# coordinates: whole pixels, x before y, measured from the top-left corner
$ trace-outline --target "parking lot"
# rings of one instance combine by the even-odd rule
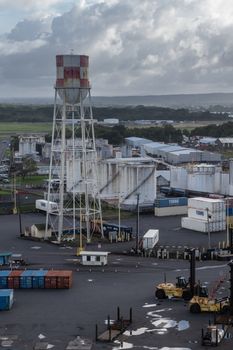
[[[189,273],[189,261],[177,260],[164,260],[125,255],[121,253],[135,245],[135,241],[124,243],[102,245],[101,250],[113,252],[109,256],[109,264],[105,267],[85,267],[76,262],[75,249],[67,246],[58,246],[46,243],[19,239],[19,226],[18,215],[0,216],[1,229],[0,234],[0,243],[1,251],[10,251],[14,253],[22,253],[29,262],[31,268],[39,268],[68,269],[73,271],[73,287],[68,290],[15,290],[15,301],[12,310],[1,312],[0,325],[0,348],[6,348],[14,350],[32,349],[39,344],[47,343],[47,349],[66,349],[70,341],[79,336],[83,339],[88,339],[93,342],[92,349],[177,349],[201,349],[201,328],[207,325],[212,316],[207,314],[194,315],[189,313],[187,304],[183,301],[171,300],[158,301],[154,296],[155,286],[164,280],[164,272],[168,281],[175,282],[176,276],[183,275],[188,279]],[[180,229],[180,218],[173,217],[167,218],[156,218],[151,215],[140,215],[140,232],[142,236],[148,228],[160,228],[160,245],[172,245],[207,246],[208,242],[206,234],[199,233]],[[112,320],[116,319],[116,310],[119,305],[123,317],[128,318],[130,306],[133,311],[133,322],[128,331],[124,334],[113,344],[95,342],[95,325],[98,324],[99,332],[105,331],[108,314]],[[197,280],[201,280],[211,291],[219,277],[227,277],[218,291],[218,297],[228,295],[229,284],[227,280],[229,269],[226,262],[197,262]],[[44,222],[45,216],[34,214],[29,215],[23,214],[22,219],[22,226],[28,226],[33,223]],[[224,239],[226,233],[216,233],[211,235],[211,241],[213,245]],[[220,343],[219,349],[232,349],[232,341],[230,333],[229,338]],[[133,227],[135,233],[136,217],[122,222]],[[89,349],[83,340],[83,346],[78,349]]]

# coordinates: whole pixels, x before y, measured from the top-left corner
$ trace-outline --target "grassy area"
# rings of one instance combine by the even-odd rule
[[[0,195],[8,195],[12,193],[12,190],[8,189],[10,190],[6,189],[1,189],[1,184],[0,186]]]
[[[181,123],[174,123],[173,126],[177,129],[183,130],[185,129],[190,131],[194,129],[199,127],[203,127],[212,124],[219,124],[219,125],[224,123],[224,121],[217,121],[213,120],[215,121],[185,121]]]
[[[26,176],[23,180],[23,177],[19,176],[16,177],[16,184],[19,185],[43,185],[45,179],[48,179],[48,175],[34,175],[30,176]]]
[[[113,220],[118,220],[119,216],[118,217],[119,213],[118,209],[106,208],[102,208],[102,213],[103,219],[104,221]],[[126,219],[131,218],[135,216],[135,213],[127,211],[121,210],[120,217],[121,215],[121,219]]]
[[[2,138],[2,135],[7,135],[17,133],[37,133],[44,132],[48,133],[52,131],[52,124],[50,123],[29,123],[19,122],[21,123],[13,122],[0,122],[0,135]]]

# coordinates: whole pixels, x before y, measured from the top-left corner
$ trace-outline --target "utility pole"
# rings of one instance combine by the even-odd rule
[[[208,228],[207,226],[208,232],[208,248],[210,249],[211,248],[210,237],[210,228],[209,213],[209,208],[206,208],[207,214],[207,222]]]
[[[20,193],[21,192],[17,191],[18,207],[18,212],[19,222],[20,236],[22,235],[22,227],[21,212],[21,206],[20,197]]]
[[[17,214],[17,192],[16,179],[16,175],[14,172],[13,183],[13,195],[14,203],[13,214]]]
[[[137,214],[136,229],[136,253],[138,253],[139,245],[139,199],[140,195],[141,194],[137,193]]]
[[[121,224],[121,220],[120,209],[121,209],[120,204],[121,199],[120,192],[119,190],[118,206],[118,227],[119,225],[118,230],[118,235],[120,239],[121,231],[121,227],[120,229]]]

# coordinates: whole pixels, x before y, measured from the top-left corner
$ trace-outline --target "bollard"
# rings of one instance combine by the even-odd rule
[[[120,308],[118,305],[117,310],[117,321],[121,320],[120,319]]]
[[[98,326],[96,323],[95,332],[95,338],[97,342],[98,340]]]
[[[130,323],[132,323],[132,306],[130,309]]]
[[[120,320],[121,324],[120,327],[121,333],[123,331],[124,327],[123,328],[124,325],[123,318],[122,316]]]

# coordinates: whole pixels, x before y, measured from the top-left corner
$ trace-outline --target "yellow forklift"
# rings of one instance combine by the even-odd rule
[[[207,296],[208,297],[202,297],[195,295],[194,295],[192,299],[189,302],[189,309],[191,313],[211,312],[220,313],[218,312],[227,313],[229,309],[229,299],[228,297],[219,299],[212,299]]]
[[[215,298],[215,294],[217,290],[217,287],[214,294],[210,294],[210,296],[202,296],[194,295],[190,301],[189,302],[189,309],[191,313],[211,312],[216,313],[220,313],[226,315],[228,314],[230,310],[233,310],[233,301],[230,300],[233,299],[233,293],[230,298],[228,297],[219,298],[219,299]],[[231,273],[233,277],[233,261],[228,264],[231,268]],[[233,287],[232,282],[231,282],[231,288],[233,291]],[[231,281],[233,280],[231,277]],[[218,286],[220,285],[219,283]]]
[[[183,299],[187,301],[191,299],[195,295],[203,296],[203,297],[207,296],[207,290],[205,286],[201,286],[200,284],[196,284],[195,279],[195,249],[189,250],[190,270],[190,277],[188,283],[183,276],[178,276],[176,284],[164,282],[156,286],[155,296],[159,299],[172,298],[179,298]]]

